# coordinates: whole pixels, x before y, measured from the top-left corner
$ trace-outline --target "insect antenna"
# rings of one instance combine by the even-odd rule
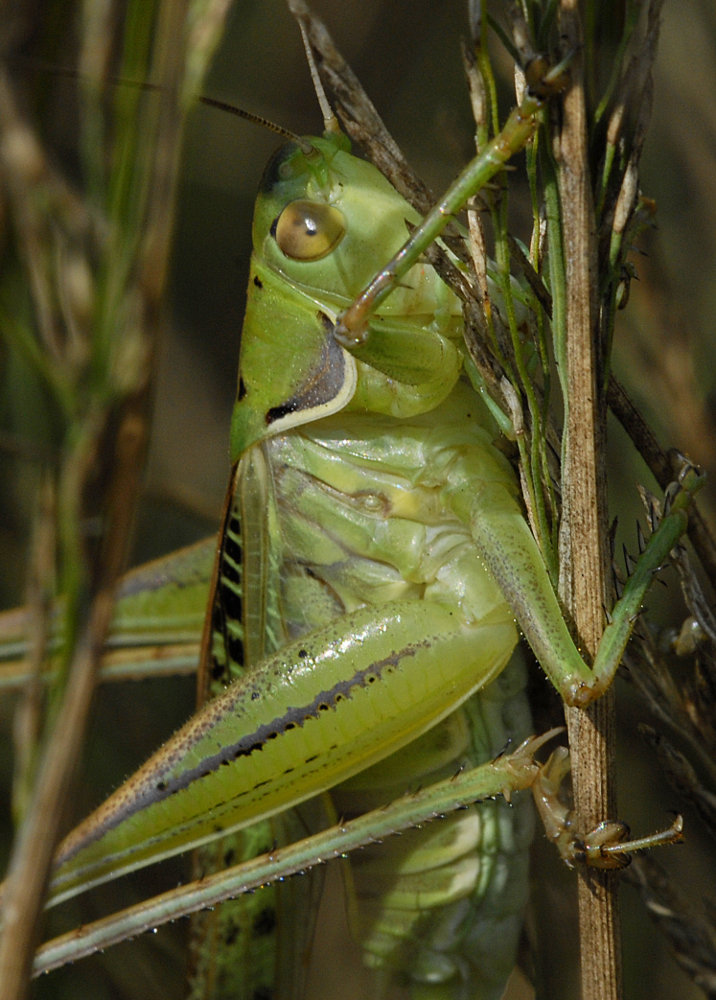
[[[297,143],[306,153],[310,153],[311,147],[306,140],[289,129],[261,115],[251,112],[225,101],[205,95],[196,95],[195,100],[199,103],[228,113],[273,132],[283,138]],[[160,93],[165,90],[163,85],[149,81],[133,80],[121,77],[109,77],[107,82],[114,86],[129,87],[148,92]],[[43,69],[53,74],[78,80],[87,78],[82,72],[70,68],[40,65],[39,69]],[[330,108],[324,94],[324,99],[331,115]],[[34,67],[38,68],[35,62]]]
[[[197,101],[207,106],[226,112],[269,130],[282,137],[298,143],[302,147],[306,146],[305,140],[290,130],[260,115],[245,110],[222,100],[199,94]],[[150,89],[162,89],[154,84],[142,85]]]

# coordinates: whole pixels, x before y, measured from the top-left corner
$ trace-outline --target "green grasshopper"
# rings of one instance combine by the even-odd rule
[[[342,135],[328,134],[282,148],[266,170],[254,216],[254,248],[232,431],[233,471],[214,573],[203,663],[216,685],[231,683],[60,846],[51,890],[54,902],[133,869],[247,827],[253,851],[295,836],[295,824],[282,818],[286,810],[329,790],[336,816],[376,808],[403,791],[491,760],[504,746],[530,732],[519,665],[508,665],[517,640],[516,617],[542,666],[566,702],[584,706],[610,684],[650,579],[684,530],[691,482],[676,496],[616,607],[593,668],[586,667],[566,628],[543,559],[518,505],[515,474],[494,443],[499,428],[476,392],[477,379],[463,349],[461,305],[432,269],[416,258],[435,235],[375,169],[352,156]],[[409,978],[415,997],[499,996],[515,955],[523,903],[529,823],[519,800],[514,807],[491,800],[362,855],[352,866],[356,934],[379,979]],[[359,307],[362,327],[353,331],[344,316],[382,263],[400,250],[408,234],[406,224],[418,226],[413,264],[395,278],[384,304]],[[525,134],[504,130],[500,140],[511,152],[525,143],[541,99],[529,96],[522,110]],[[500,167],[484,158],[466,174],[473,192]],[[270,982],[259,978],[243,983],[247,996],[266,995]]]

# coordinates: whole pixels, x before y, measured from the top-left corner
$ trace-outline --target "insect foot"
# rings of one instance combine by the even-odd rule
[[[534,759],[537,752],[546,744],[564,731],[564,727],[556,727],[539,736],[531,736],[526,739],[509,755],[499,757],[493,764],[506,771],[507,780],[502,790],[503,797],[509,801],[512,791],[528,787],[533,787],[540,779],[542,772],[547,765],[542,765]]]
[[[669,828],[641,838],[629,839],[629,827],[621,821],[604,821],[585,834],[575,829],[572,812],[559,800],[559,790],[570,769],[568,748],[561,747],[553,752],[546,764],[542,767],[532,787],[534,800],[548,839],[555,845],[565,863],[571,868],[581,865],[607,870],[618,870],[627,867],[631,860],[631,854],[657,846],[680,843],[683,838],[683,818],[678,814]]]

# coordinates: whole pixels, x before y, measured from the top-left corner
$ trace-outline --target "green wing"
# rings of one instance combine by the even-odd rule
[[[201,636],[216,548],[216,538],[212,537],[134,569],[123,577],[118,594],[113,621],[102,665],[103,680],[141,679],[148,675],[194,673],[199,657]],[[21,686],[26,676],[27,637],[30,621],[26,608],[0,613],[0,687],[12,688]],[[63,638],[56,630],[50,644],[56,648]],[[55,619],[60,623],[63,617],[59,608]]]

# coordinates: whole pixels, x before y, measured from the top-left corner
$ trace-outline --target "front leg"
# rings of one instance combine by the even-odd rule
[[[686,530],[688,507],[694,494],[702,485],[703,477],[694,466],[686,465],[676,485],[666,496],[661,521],[644,548],[605,629],[592,667],[587,666],[567,627],[537,544],[516,501],[501,484],[482,484],[470,501],[469,522],[480,556],[500,587],[539,662],[566,704],[583,708],[604,693],[612,682],[640,611],[646,593],[656,574]],[[457,508],[465,509],[466,499],[458,494],[455,498]]]

